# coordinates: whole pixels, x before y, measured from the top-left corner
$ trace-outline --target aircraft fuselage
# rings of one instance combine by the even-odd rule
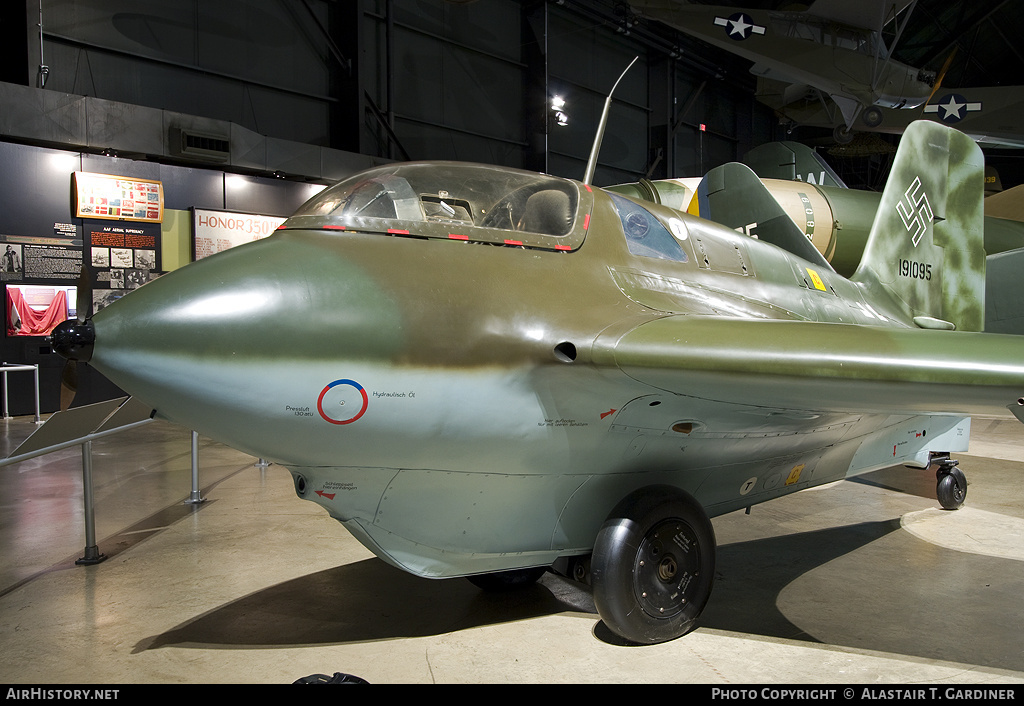
[[[811,398],[802,411],[715,396],[714,387],[690,394],[641,381],[610,361],[621,335],[670,315],[845,323],[897,328],[912,326],[897,308],[833,272],[824,272],[767,243],[666,208],[631,201],[569,180],[551,180],[574,204],[565,223],[544,232],[516,230],[516,213],[482,226],[452,208],[499,212],[491,203],[459,194],[459,188],[510,171],[478,166],[414,165],[383,168],[377,183],[370,174],[335,204],[306,206],[273,237],[202,260],[144,287],[94,317],[97,341],[117,341],[117,347],[97,346],[91,363],[167,419],[290,469],[299,495],[322,505],[381,557],[418,575],[451,576],[547,565],[560,556],[586,553],[610,508],[632,489],[666,481],[688,491],[714,515],[871,468],[905,462],[927,465],[927,440],[951,451],[965,449],[969,421],[956,416],[935,418],[825,410]],[[425,203],[417,169],[449,175],[445,190],[432,186]],[[358,197],[366,182],[383,193]],[[408,178],[412,190],[387,181]],[[398,204],[379,211],[382,199]]]

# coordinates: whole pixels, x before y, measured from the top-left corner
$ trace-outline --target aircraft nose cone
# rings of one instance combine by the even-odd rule
[[[366,380],[364,371],[373,361],[394,359],[401,350],[403,335],[399,309],[381,288],[377,271],[337,244],[335,235],[303,232],[279,234],[208,257],[152,281],[97,312],[94,317],[96,345],[89,364],[119,388],[157,411],[158,416],[260,457],[274,459],[276,450],[308,447],[302,433],[317,433],[325,422],[317,412],[318,397],[326,386],[339,379]],[[297,429],[285,423],[295,420],[307,423]]]
[[[70,319],[59,324],[51,333],[50,340],[54,351],[68,360],[87,362],[91,359],[96,338],[94,325],[91,320],[80,322],[74,319]]]

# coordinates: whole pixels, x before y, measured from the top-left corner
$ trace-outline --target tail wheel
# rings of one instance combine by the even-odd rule
[[[967,490],[967,484],[965,476],[957,466],[947,468],[943,467],[937,473],[936,495],[941,506],[947,510],[955,510],[962,506],[966,498]]]
[[[710,521],[698,503],[682,491],[670,486],[654,486],[636,491],[619,503],[602,526],[595,543],[591,566],[594,601],[602,620],[614,632],[628,641],[641,644],[662,642],[682,636],[693,628],[711,593],[715,559],[715,538]]]

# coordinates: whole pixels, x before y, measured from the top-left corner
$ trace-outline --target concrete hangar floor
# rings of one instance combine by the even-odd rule
[[[551,575],[514,596],[485,594],[463,579],[432,581],[413,577],[378,561],[318,507],[295,497],[288,472],[202,438],[199,445],[201,505],[183,504],[191,489],[190,432],[158,422],[93,443],[97,546],[109,558],[94,566],[75,565],[85,546],[80,449],[76,447],[0,470],[0,682],[9,684],[288,683],[313,674],[347,673],[374,683],[511,683],[686,682],[716,685],[791,683],[923,683],[943,685],[1024,683],[1024,459],[1024,427],[1012,421],[975,419],[971,454],[959,457],[970,484],[966,506],[952,513],[938,509],[932,473],[896,468],[800,493],[713,520],[720,547],[715,589],[697,630],[680,639],[651,647],[623,646],[601,624],[587,590]],[[0,421],[0,443],[6,456],[35,426],[31,417]]]

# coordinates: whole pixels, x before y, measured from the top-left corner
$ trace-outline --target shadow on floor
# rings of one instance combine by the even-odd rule
[[[486,625],[526,619],[580,609],[570,598],[558,599],[560,578],[551,576],[526,589],[505,593],[484,593],[464,579],[433,580],[416,577],[373,558],[296,578],[249,595],[136,645],[135,652],[169,646],[271,647],[331,644],[436,635]],[[555,582],[554,591],[547,586]]]
[[[228,604],[136,646],[136,651],[173,645],[184,646],[191,644],[260,647],[348,642],[434,635],[451,631],[566,612],[596,613],[587,588],[551,574],[527,589],[508,593],[485,593],[463,579],[425,580],[394,568],[375,558],[311,574],[265,589]],[[801,639],[802,632],[779,612],[774,602],[781,589],[805,572],[891,532],[899,523],[875,523],[813,533],[799,534],[720,547],[715,589],[700,624],[724,630],[752,631],[771,636]]]
[[[703,627],[903,655],[1019,671],[1024,669],[1024,618],[1016,608],[1017,598],[1024,590],[1024,562],[951,550],[928,543],[899,529],[899,519],[865,523],[726,545],[719,549],[715,590],[699,624]]]
[[[891,519],[720,546],[713,595],[699,623],[705,628],[1024,671],[1024,619],[1012,608],[1014,597],[1024,591],[1021,562],[954,552],[930,545],[898,530],[900,521]],[[622,644],[599,621],[586,588],[552,575],[519,592],[485,593],[463,579],[431,580],[414,577],[374,558],[326,570],[273,586],[225,605],[166,632],[138,642],[135,652],[166,647],[272,648],[346,643],[426,636],[568,612],[593,615],[595,638],[613,644]],[[912,561],[913,572],[900,565]]]

